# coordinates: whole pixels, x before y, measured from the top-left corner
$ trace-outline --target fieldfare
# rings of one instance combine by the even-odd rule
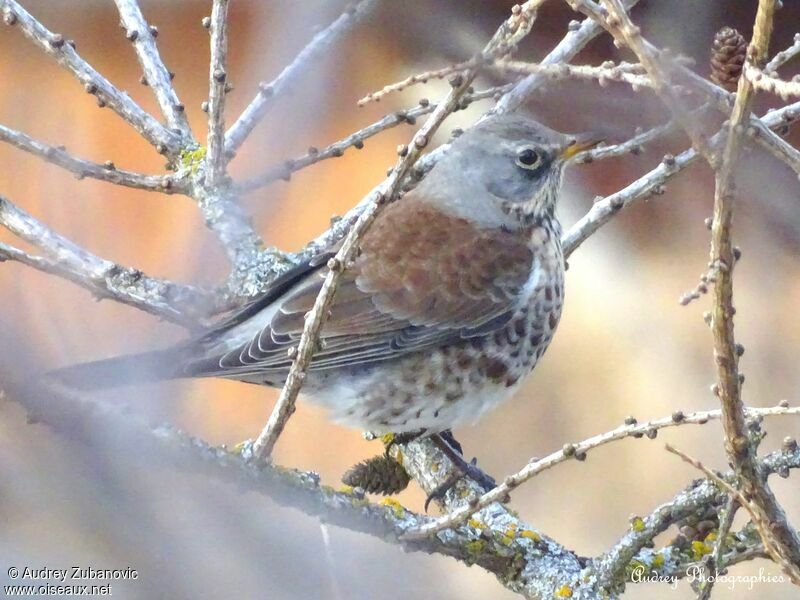
[[[572,156],[594,144],[575,140],[520,116],[490,116],[458,137],[426,176],[399,200],[384,209],[363,237],[358,257],[342,277],[303,388],[304,396],[329,408],[335,421],[375,432],[440,432],[475,419],[510,395],[544,354],[559,322],[564,294],[564,261],[560,243],[561,227],[555,214],[565,164]],[[292,362],[287,351],[300,340],[305,314],[311,309],[326,275],[326,263],[336,247],[278,278],[262,295],[233,316],[194,339],[167,350],[68,367],[52,374],[59,380],[81,388],[107,387],[130,380],[190,377],[219,377],[278,387],[283,385]]]

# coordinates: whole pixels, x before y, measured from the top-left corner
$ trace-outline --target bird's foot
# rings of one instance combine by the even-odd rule
[[[398,433],[396,434],[389,434],[382,437],[385,444],[385,455],[389,457],[392,446],[406,444],[425,436],[427,432],[424,428],[416,431]]]
[[[424,505],[426,512],[431,500],[443,500],[446,494],[462,477],[466,477],[474,481],[486,491],[490,491],[496,487],[496,481],[489,475],[476,466],[477,459],[468,462],[463,458],[461,445],[455,439],[451,431],[447,431],[431,436],[433,442],[452,463],[458,472],[440,485],[429,494]]]

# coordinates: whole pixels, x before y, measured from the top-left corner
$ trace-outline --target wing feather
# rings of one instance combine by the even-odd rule
[[[341,277],[329,316],[321,334],[322,348],[314,354],[311,370],[371,365],[401,355],[489,333],[505,325],[515,312],[534,260],[527,235],[523,232],[475,228],[466,220],[446,215],[414,197],[413,193],[383,211],[362,241],[361,252],[353,267]],[[283,276],[264,296],[201,338],[205,352],[185,366],[189,374],[245,378],[260,374],[270,381],[284,379],[291,364],[287,350],[300,340],[307,311],[311,310],[325,278],[324,260],[318,259]],[[239,340],[248,322],[260,323],[247,340],[230,347],[234,328]],[[262,311],[273,311],[265,326],[259,318]]]

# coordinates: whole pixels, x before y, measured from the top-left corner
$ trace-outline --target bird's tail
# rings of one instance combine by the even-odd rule
[[[178,378],[182,376],[179,366],[181,362],[174,349],[127,355],[73,365],[47,372],[44,376],[45,382],[59,384],[72,389],[88,391]]]

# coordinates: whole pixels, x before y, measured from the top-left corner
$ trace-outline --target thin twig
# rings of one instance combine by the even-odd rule
[[[749,77],[740,77],[720,167],[716,174],[710,263],[718,266],[717,280],[714,287],[711,326],[714,342],[714,356],[717,367],[718,381],[717,388],[723,412],[722,422],[725,434],[725,448],[734,469],[741,480],[742,489],[769,522],[770,535],[775,535],[775,552],[791,563],[800,564],[800,538],[788,522],[782,508],[759,472],[755,451],[748,439],[746,418],[741,395],[741,382],[738,370],[738,353],[734,335],[733,274],[735,260],[731,234],[734,198],[734,174],[743,140],[744,126],[749,120],[754,91]],[[752,39],[747,51],[746,64],[760,64],[766,60],[772,30],[775,0],[759,0]],[[763,539],[769,552],[770,541]]]
[[[776,54],[766,65],[764,69],[765,73],[775,73],[782,66],[800,53],[800,33],[796,33],[793,40],[793,44],[784,50]]]
[[[56,34],[48,30],[14,0],[1,0],[5,22],[19,27],[24,35],[57,61],[63,67],[69,71],[81,82],[88,93],[96,96],[99,107],[107,106],[127,122],[160,152],[169,156],[177,156],[182,145],[180,137],[166,128],[140,107],[126,94],[118,89],[87,63],[61,34]]]
[[[467,519],[476,512],[496,502],[501,502],[514,489],[526,481],[559,464],[575,458],[583,460],[588,452],[606,444],[625,438],[647,436],[652,439],[660,429],[688,424],[705,424],[710,420],[722,418],[721,410],[711,410],[685,414],[678,411],[671,416],[639,424],[634,421],[622,425],[612,430],[576,443],[566,444],[563,449],[552,453],[544,458],[531,460],[528,464],[516,473],[507,477],[501,484],[483,495],[475,502],[459,508],[416,529],[407,531],[403,539],[412,540],[424,538],[455,526]],[[787,408],[780,406],[769,408],[748,408],[748,414],[753,416],[782,415],[800,415],[800,408]]]
[[[626,141],[611,145],[601,145],[595,148],[580,153],[575,159],[579,162],[588,163],[593,161],[616,157],[628,154],[636,154],[640,153],[645,145],[669,134],[677,128],[678,124],[673,120],[638,133]],[[698,114],[708,109],[711,104],[704,104],[693,111]]]
[[[272,82],[259,84],[260,91],[226,133],[225,140],[225,152],[235,153],[269,109],[274,99],[285,93],[314,60],[318,59],[352,27],[358,23],[377,4],[377,0],[361,0],[356,4],[351,6],[330,25],[314,37],[295,58]]]
[[[96,163],[75,157],[70,154],[62,147],[56,147],[34,139],[23,133],[0,125],[0,141],[5,141],[18,148],[41,158],[46,161],[61,167],[76,175],[80,179],[88,177],[123,186],[152,191],[167,193],[182,192],[186,190],[182,180],[174,178],[168,175],[147,175],[117,168],[110,160],[104,164]]]
[[[293,173],[324,160],[342,156],[346,150],[353,147],[361,149],[366,140],[388,129],[404,123],[415,124],[417,118],[430,113],[438,106],[423,98],[419,106],[410,109],[394,112],[338,141],[323,148],[312,148],[304,154],[270,167],[263,173],[255,177],[243,181],[235,186],[236,190],[241,193],[252,191],[279,179],[288,180]],[[506,84],[467,94],[462,100],[462,106],[488,98],[493,98],[509,90],[512,84]]]
[[[602,27],[591,18],[587,18],[582,22],[574,21],[570,23],[568,32],[563,38],[547,55],[540,63],[540,65],[552,65],[569,62],[591,41],[603,31]],[[547,79],[545,76],[533,73],[514,86],[510,92],[502,97],[493,111],[501,114],[517,111]],[[630,8],[637,4],[639,0],[625,0],[626,7]]]
[[[594,19],[610,33],[620,45],[626,45],[635,53],[653,82],[655,91],[684,130],[692,142],[693,147],[712,163],[713,156],[695,120],[690,118],[675,92],[674,86],[670,82],[666,68],[662,65],[656,49],[644,39],[639,28],[632,23],[627,13],[628,8],[619,0],[602,0],[607,10],[604,10],[592,0],[565,0],[573,9]]]
[[[470,60],[455,64],[435,70],[430,70],[410,76],[400,81],[385,86],[380,90],[368,94],[357,101],[357,106],[362,107],[371,102],[379,102],[382,98],[391,93],[402,91],[409,87],[419,83],[426,83],[432,79],[436,79],[441,80],[448,76],[477,66],[475,58]]]
[[[157,49],[156,40],[158,29],[148,24],[141,11],[137,0],[114,0],[119,12],[122,26],[126,29],[126,38],[133,43],[138,58],[144,73],[144,81],[153,90],[162,113],[166,119],[169,127],[179,132],[186,142],[192,141],[193,137],[186,116],[184,106],[179,100],[174,87],[171,82],[172,76],[164,64]]]
[[[781,161],[793,170],[800,177],[800,151],[767,127],[761,122],[751,118],[750,125],[745,132],[748,138],[755,139],[761,147],[774,157]]]
[[[717,576],[725,567],[724,558],[724,553],[727,546],[727,538],[730,532],[739,504],[737,500],[733,495],[729,495],[725,507],[722,511],[722,518],[719,525],[714,546],[714,551],[707,566],[710,572],[711,577],[707,578],[699,592],[697,600],[709,600],[711,596]]]
[[[224,115],[227,79],[227,44],[228,12],[229,0],[214,0],[210,22],[211,43],[209,77],[208,126],[206,166],[206,186],[217,186],[225,174],[225,161],[224,157],[225,147],[225,124]]]
[[[87,289],[99,299],[108,298],[134,307],[167,320],[189,327],[198,327],[201,319],[211,313],[218,300],[212,292],[189,286],[182,286],[168,281],[150,277],[136,269],[121,266],[92,254],[51,230],[5,198],[0,195],[0,224],[22,239],[42,249],[48,256],[41,257],[30,255],[7,245],[3,246],[0,256],[67,279]]]
[[[789,81],[770,75],[763,70],[755,66],[746,63],[743,69],[742,76],[748,79],[753,88],[780,96],[784,101],[793,96],[800,96],[800,81],[796,80]]]
[[[340,276],[354,258],[362,235],[368,229],[383,206],[394,200],[404,180],[438,128],[451,113],[460,106],[461,101],[475,78],[477,70],[467,70],[459,79],[452,82],[452,88],[415,135],[386,179],[361,213],[349,231],[335,257],[328,262],[329,270],[312,309],[307,316],[288,376],[277,402],[266,425],[253,444],[252,451],[254,458],[260,461],[267,460],[286,423],[294,411],[295,403],[316,347],[319,334],[327,317]],[[531,28],[536,12],[529,12],[523,7],[514,11],[493,36],[482,52],[482,56],[491,59],[497,53],[508,53]],[[536,7],[542,0],[525,4]]]
[[[631,86],[637,91],[641,88],[654,88],[654,82],[645,74],[641,73],[641,66],[637,64],[626,63],[616,64],[610,61],[599,66],[582,65],[529,63],[521,61],[505,60],[498,60],[482,66],[487,69],[518,74],[537,74],[545,76],[552,81],[567,79],[588,80],[596,80],[603,86],[610,82],[622,82]]]
[[[660,193],[665,182],[699,158],[695,149],[688,149],[676,156],[669,155],[654,169],[619,191],[596,201],[590,210],[567,231],[562,238],[562,246],[566,257],[573,252],[598,229],[609,221],[621,210],[655,193]],[[768,113],[761,117],[761,122],[770,129],[788,124],[795,120],[800,112],[800,102],[799,102]],[[723,132],[719,132],[709,140],[712,145],[716,145],[724,139]]]

